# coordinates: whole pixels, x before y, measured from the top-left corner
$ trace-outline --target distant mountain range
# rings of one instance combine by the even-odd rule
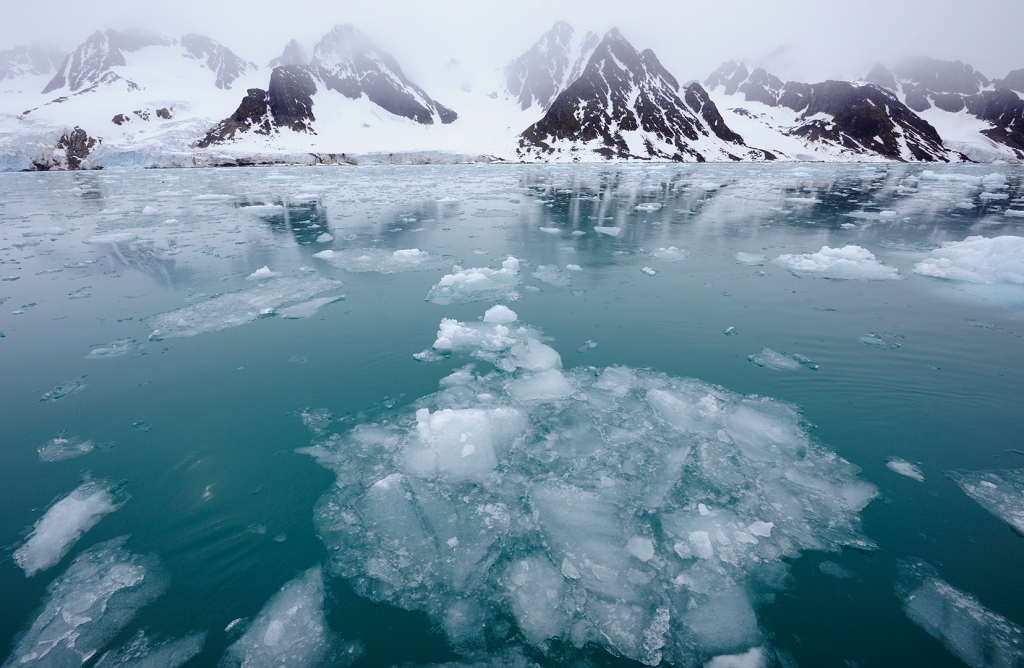
[[[891,161],[956,162],[1024,161],[1024,68],[993,81],[963,63],[920,58],[904,60],[889,68],[878,64],[859,81],[785,82],[763,69],[740,62],[726,62],[702,82],[679,83],[650,49],[639,51],[617,29],[578,36],[571,25],[560,20],[530,48],[482,81],[470,82],[457,60],[445,66],[459,85],[444,94],[444,105],[407,77],[397,61],[352,25],[336,25],[309,53],[294,39],[265,68],[246,60],[215,40],[194,33],[177,38],[139,31],[96,31],[69,55],[41,42],[0,52],[0,170],[84,169],[123,166],[194,166],[284,163],[445,162],[472,160],[519,162],[633,160],[674,161]]]

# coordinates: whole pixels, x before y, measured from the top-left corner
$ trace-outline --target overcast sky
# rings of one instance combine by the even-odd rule
[[[471,1],[317,0],[219,2],[208,0],[40,0],[7,3],[0,29],[0,50],[42,38],[69,52],[96,29],[138,27],[177,37],[189,32],[202,33],[221,41],[240,56],[264,65],[293,37],[309,48],[336,23],[353,23],[395,56],[411,78],[427,86],[438,75],[444,63],[453,57],[478,69],[499,67],[526,49],[557,19],[567,20],[579,31],[619,28],[638,49],[652,48],[666,67],[682,81],[704,78],[724,60],[746,58],[785,79],[811,80],[862,76],[875,61],[890,64],[905,55],[925,55],[968,62],[991,79],[1004,76],[1009,70],[1024,67],[1021,27],[1024,23],[1024,0],[856,0],[840,3],[821,0],[707,0],[703,2],[662,0],[579,1],[559,0]]]

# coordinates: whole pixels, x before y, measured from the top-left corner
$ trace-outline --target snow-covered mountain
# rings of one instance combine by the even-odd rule
[[[685,161],[774,159],[770,153],[747,147],[741,136],[729,129],[703,88],[694,82],[682,90],[677,81],[660,63],[653,51],[638,52],[616,29],[611,29],[603,38],[590,56],[581,74],[554,99],[543,118],[525,130],[519,140],[518,155],[524,159],[581,160],[598,156],[608,159],[650,159]]]
[[[967,64],[957,61],[943,61],[925,57],[900,60],[891,70],[878,63],[864,79],[889,90],[905,101],[906,105],[937,128],[947,146],[963,153],[973,160],[984,161],[999,159],[1024,159],[1024,100],[1020,94],[1024,92],[1024,70],[1013,70],[1002,80],[990,80]]]
[[[798,159],[881,159],[905,161],[958,161],[962,156],[944,146],[941,137],[935,128],[912,111],[890,91],[871,82],[827,81],[813,84],[786,82],[760,68],[749,70],[746,64],[729,61],[704,80],[712,98],[716,100],[728,124],[756,144],[786,157]]]
[[[922,58],[904,61],[889,69],[878,66],[860,81],[789,82],[742,63],[726,63],[703,83],[680,84],[650,50],[639,52],[615,29],[603,34],[579,31],[561,20],[499,69],[473,61],[439,58],[429,89],[446,103],[442,104],[406,76],[397,60],[351,25],[336,26],[308,52],[294,39],[263,69],[208,37],[192,34],[178,38],[132,30],[97,30],[68,55],[40,43],[0,52],[0,170],[92,168],[119,166],[188,166],[281,163],[392,161],[712,160],[951,161],[1024,160],[1024,69],[993,81],[966,65]]]

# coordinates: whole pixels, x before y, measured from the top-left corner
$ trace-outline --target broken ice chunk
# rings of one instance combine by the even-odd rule
[[[776,370],[792,370],[799,369],[802,364],[792,358],[768,348],[763,348],[760,353],[749,355],[747,359],[758,366]]]
[[[859,246],[849,245],[842,248],[831,248],[825,245],[820,251],[813,253],[780,255],[774,262],[788,269],[796,276],[815,276],[834,279],[871,280],[894,280],[902,278],[897,269],[879,262],[871,252]]]
[[[93,440],[82,440],[76,437],[68,438],[62,433],[38,448],[38,452],[41,462],[56,462],[80,456],[91,452],[95,446]]]
[[[483,320],[486,323],[507,324],[518,320],[517,314],[506,306],[502,305],[496,305],[487,310],[484,315]]]
[[[246,280],[262,280],[275,277],[280,276],[280,272],[275,272],[269,269],[269,267],[265,265],[248,276]]]
[[[987,471],[951,471],[946,474],[970,497],[991,513],[1011,526],[1019,533],[1024,534],[1024,468],[1015,470]]]
[[[453,273],[445,275],[438,283],[432,287],[426,299],[438,304],[446,305],[454,303],[488,300],[508,299],[514,301],[518,299],[518,294],[514,289],[520,282],[519,261],[510,255],[503,263],[501,270],[494,270],[486,267],[465,269],[459,267],[453,268]]]
[[[749,253],[745,252],[737,252],[735,255],[736,262],[743,265],[752,266],[762,266],[769,260],[766,256],[762,254]]]
[[[917,466],[900,458],[893,457],[887,461],[886,466],[891,470],[903,476],[911,478],[920,482],[924,481],[924,475]]]
[[[94,664],[94,668],[177,668],[189,661],[200,653],[205,642],[206,632],[193,633],[180,638],[155,640],[147,635],[141,628],[134,637],[119,647],[108,651]]]

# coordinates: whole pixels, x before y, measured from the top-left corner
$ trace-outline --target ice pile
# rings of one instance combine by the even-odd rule
[[[124,550],[127,535],[96,545],[76,557],[63,575],[47,587],[48,596],[31,626],[18,640],[3,668],[19,666],[80,666],[113,638],[147,605],[163,593],[167,582],[154,555],[140,556]]]
[[[892,280],[902,278],[897,269],[879,262],[870,251],[855,245],[848,245],[842,248],[831,248],[825,245],[817,253],[791,254],[781,255],[773,261],[798,276],[815,276],[834,279],[869,280]]]
[[[566,287],[571,285],[571,277],[564,272],[556,265],[539,265],[536,271],[532,272],[533,278],[550,285],[557,287]]]
[[[287,303],[306,301],[319,294],[340,287],[341,282],[316,275],[312,276],[275,278],[253,287],[230,293],[221,294],[177,310],[155,315],[147,319],[148,324],[154,327],[154,331],[149,337],[154,340],[172,337],[184,337],[236,327],[258,319],[262,315],[273,315],[277,308]]]
[[[340,251],[328,250],[313,254],[313,257],[330,262],[334,266],[353,273],[372,272],[386,274],[443,269],[452,265],[453,257],[435,254],[417,249],[402,249],[393,251],[379,248],[366,248]]]
[[[939,249],[931,251],[928,258],[915,264],[914,271],[918,274],[946,279],[988,284],[1001,283],[1024,284],[1024,237],[1006,236],[991,238],[972,236],[961,242],[947,242]]]
[[[426,299],[437,304],[446,305],[454,303],[480,301],[493,301],[504,299],[515,301],[520,297],[515,288],[520,283],[519,262],[514,256],[509,256],[502,264],[502,268],[498,270],[487,268],[474,268],[464,269],[458,266],[453,267],[453,273],[443,276],[439,283],[431,288]]]
[[[1024,469],[1017,469],[986,472],[970,471],[952,471],[946,473],[966,494],[995,516],[1007,523],[1019,533],[1024,534]]]
[[[380,422],[365,422],[342,434],[315,432],[314,446],[302,450],[336,473],[338,483],[319,500],[314,523],[331,556],[330,569],[349,580],[360,595],[409,609],[426,611],[458,650],[468,654],[522,642],[543,653],[558,653],[560,647],[596,644],[613,654],[655,665],[662,661],[689,666],[723,655],[758,654],[765,641],[754,609],[783,584],[790,559],[807,549],[837,551],[845,546],[873,547],[861,534],[859,512],[876,494],[875,487],[859,480],[857,468],[809,439],[793,406],[764,397],[744,396],[700,381],[619,366],[563,370],[559,353],[541,341],[540,331],[521,324],[507,307],[494,307],[480,323],[442,319],[433,350],[469,356],[494,367],[488,371],[465,366],[441,380],[440,389]]]
[[[985,607],[972,595],[958,590],[939,578],[934,568],[924,562],[913,560],[900,563],[896,592],[903,602],[905,612],[909,619],[945,645],[947,649],[972,668],[1007,668],[1024,665],[1024,629]]]
[[[183,637],[157,640],[147,636],[141,628],[133,638],[118,648],[108,651],[94,664],[94,668],[177,668],[192,659],[201,652],[206,638],[206,632],[193,633]]]
[[[68,438],[62,432],[55,437],[38,448],[38,452],[41,462],[57,462],[83,455],[92,451],[95,445],[93,440],[82,440],[76,437]]]
[[[16,564],[30,577],[57,564],[80,538],[106,515],[118,509],[125,501],[119,493],[103,481],[87,481],[66,496],[54,503],[34,525],[24,544],[13,553]]]
[[[360,656],[359,645],[344,643],[329,629],[325,615],[325,592],[322,571],[318,565],[287,583],[267,603],[242,637],[227,649],[222,666],[243,666],[247,668],[275,668],[282,666],[305,668],[323,665],[347,665]]]

